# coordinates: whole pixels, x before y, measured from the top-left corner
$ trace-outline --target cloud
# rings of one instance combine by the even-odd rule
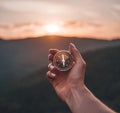
[[[69,21],[64,23],[64,27],[73,28],[78,28],[86,26],[90,26],[99,27],[103,26],[99,23],[95,22],[91,22],[79,21]]]
[[[86,37],[91,37],[105,39],[113,39],[117,37],[120,37],[120,26],[117,25],[120,25],[120,21],[115,23],[116,22],[112,22],[112,21],[107,23],[107,22],[102,23],[98,22],[94,22],[78,21],[68,21],[61,23],[61,31],[56,35],[69,36]],[[0,24],[0,38],[3,39],[7,40],[12,39],[21,39],[31,37],[31,38],[46,35],[46,33],[44,29],[43,30],[45,23],[42,23],[36,22],[34,23],[30,23],[12,24],[10,25]]]
[[[6,0],[0,0],[0,24],[2,20],[3,23],[25,22],[23,21],[27,22],[28,20],[29,22],[38,21],[53,21],[57,20],[57,21],[61,20],[66,21],[72,21],[76,20],[78,21],[80,20],[85,21],[83,20],[89,21],[93,21],[98,20],[102,21],[106,20],[119,20],[120,18],[120,14],[119,9],[120,1],[116,0],[106,0],[102,1],[94,0],[84,0],[86,1],[80,0],[39,0],[29,0],[31,1],[25,0],[10,0],[12,1]],[[115,16],[116,15],[118,16]]]
[[[40,36],[45,35],[45,32],[42,27],[46,23],[50,24],[51,23],[58,22],[62,22],[61,26],[63,30],[62,31],[61,33],[65,35],[84,36],[94,36],[109,37],[115,37],[120,36],[120,26],[120,1],[116,0],[106,0],[102,1],[98,0],[50,0],[20,0],[10,0],[12,1],[6,0],[0,0],[0,37],[4,37],[4,39],[23,38],[29,37]]]
[[[39,34],[38,35],[36,31],[39,29],[41,32],[42,30],[41,31],[42,23],[36,23],[38,22],[35,23],[28,23],[14,24],[8,25],[0,24],[0,38],[3,39],[7,40],[12,39],[20,39],[25,38],[38,36],[43,34],[39,32]]]

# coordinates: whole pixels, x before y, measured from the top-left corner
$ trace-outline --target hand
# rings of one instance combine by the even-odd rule
[[[53,63],[53,59],[54,55],[60,50],[55,49],[51,49],[50,48],[48,57],[51,62],[48,66],[49,70],[47,73],[47,77],[50,82],[53,86],[56,92],[61,99],[66,102],[66,97],[69,97],[67,96],[72,95],[72,90],[77,89],[78,87],[78,86],[82,89],[84,86],[84,78],[86,66],[86,64],[81,55],[79,52],[79,51],[75,46],[74,44],[70,43],[69,48],[69,50],[72,56],[73,56],[73,60],[74,60],[73,66],[71,70],[65,72],[59,71],[53,66],[52,61]]]
[[[73,57],[74,61],[73,66],[71,70],[65,72],[59,71],[54,67],[52,63],[51,62],[48,66],[49,70],[47,73],[47,77],[50,82],[53,86],[55,90],[58,95],[69,107],[73,113],[116,113],[105,105],[98,99],[94,96],[84,84],[84,78],[86,66],[86,64],[75,45],[71,43],[69,47],[69,50]],[[53,61],[53,59],[54,55],[60,50],[55,49],[51,49],[48,56],[49,60]]]

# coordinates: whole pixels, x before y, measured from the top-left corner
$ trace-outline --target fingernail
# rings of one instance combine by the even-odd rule
[[[70,46],[76,49],[76,46],[72,43],[70,43]]]
[[[53,72],[51,75],[51,76],[55,77],[56,76]]]
[[[49,53],[51,50],[53,49],[49,49]]]
[[[54,68],[54,66],[49,67],[51,68],[52,71]]]

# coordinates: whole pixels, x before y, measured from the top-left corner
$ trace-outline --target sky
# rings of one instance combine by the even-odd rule
[[[85,37],[104,39],[108,39],[109,40],[113,39],[120,38],[120,0],[0,0],[0,38],[8,40],[9,39],[18,39],[30,37],[36,37],[46,35],[59,35],[66,36]],[[58,26],[53,28],[54,29],[58,29],[57,31],[49,32],[51,31],[46,29],[46,26],[51,26],[49,25]]]

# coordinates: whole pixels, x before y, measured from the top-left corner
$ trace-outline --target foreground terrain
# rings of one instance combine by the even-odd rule
[[[21,75],[23,77],[19,77],[19,79],[15,79],[10,85],[6,87],[5,85],[1,85],[0,102],[0,112],[3,113],[70,113],[69,109],[65,104],[61,102],[54,91],[51,86],[48,82],[45,77],[45,73],[47,72],[47,66],[46,66],[48,62],[47,61],[45,65],[43,65],[39,70],[37,65],[36,72],[34,68],[33,70],[35,71],[27,73],[22,70],[22,74],[24,72],[25,76]],[[86,73],[85,82],[88,87],[95,95],[96,96],[106,104],[115,110],[119,112],[120,112],[120,89],[119,91],[120,85],[120,59],[119,61],[120,55],[120,46],[119,44],[108,46],[105,41],[102,42],[102,47],[97,45],[97,39],[96,42],[93,47],[91,42],[91,46],[87,48],[83,47],[83,49],[80,48],[81,43],[77,42],[76,41],[77,46],[82,52],[83,57],[85,60],[87,64],[87,68]],[[25,51],[23,51],[23,57],[22,55],[21,57],[18,54],[20,51],[22,54],[22,51],[17,48],[17,52],[15,47],[13,50],[14,55],[18,55],[19,57],[14,57],[16,58],[22,57],[24,62],[24,60],[25,56],[24,57]],[[5,76],[15,76],[15,75],[14,71],[12,74],[12,72]],[[43,61],[45,61],[44,56],[44,55],[48,56],[46,55],[48,54],[43,52],[43,56],[41,56]],[[49,47],[48,46],[43,44],[45,52]],[[40,57],[39,52],[35,62],[38,61]],[[26,47],[25,44],[22,42],[21,48]],[[35,60],[34,56],[30,57],[30,56],[27,57]],[[68,41],[63,47],[67,47],[67,45]],[[15,62],[16,65],[20,63],[21,62]],[[16,76],[20,75],[19,74],[18,72],[18,75],[16,70]],[[10,52],[9,48],[5,48]],[[30,47],[22,49],[22,50],[27,49]],[[30,51],[35,53],[35,55],[36,55],[35,51]],[[22,59],[16,60],[15,58],[15,61],[18,61]],[[21,66],[25,66],[28,68],[25,64]],[[34,50],[39,46],[36,45],[36,47]],[[96,48],[98,49],[95,49],[95,45],[96,43]],[[86,44],[87,46],[88,41],[88,39]],[[99,45],[101,42],[98,41]],[[26,54],[27,55],[29,55],[29,52]],[[34,49],[31,46],[32,50]],[[63,44],[62,42],[61,40],[61,44]],[[87,50],[85,49],[89,49],[89,51]],[[2,76],[2,72],[0,75]],[[8,81],[10,80],[6,80],[4,81]],[[41,48],[40,51],[42,51]],[[29,66],[29,61],[28,64]],[[33,62],[32,63],[34,66]],[[30,69],[32,68],[31,66]]]

